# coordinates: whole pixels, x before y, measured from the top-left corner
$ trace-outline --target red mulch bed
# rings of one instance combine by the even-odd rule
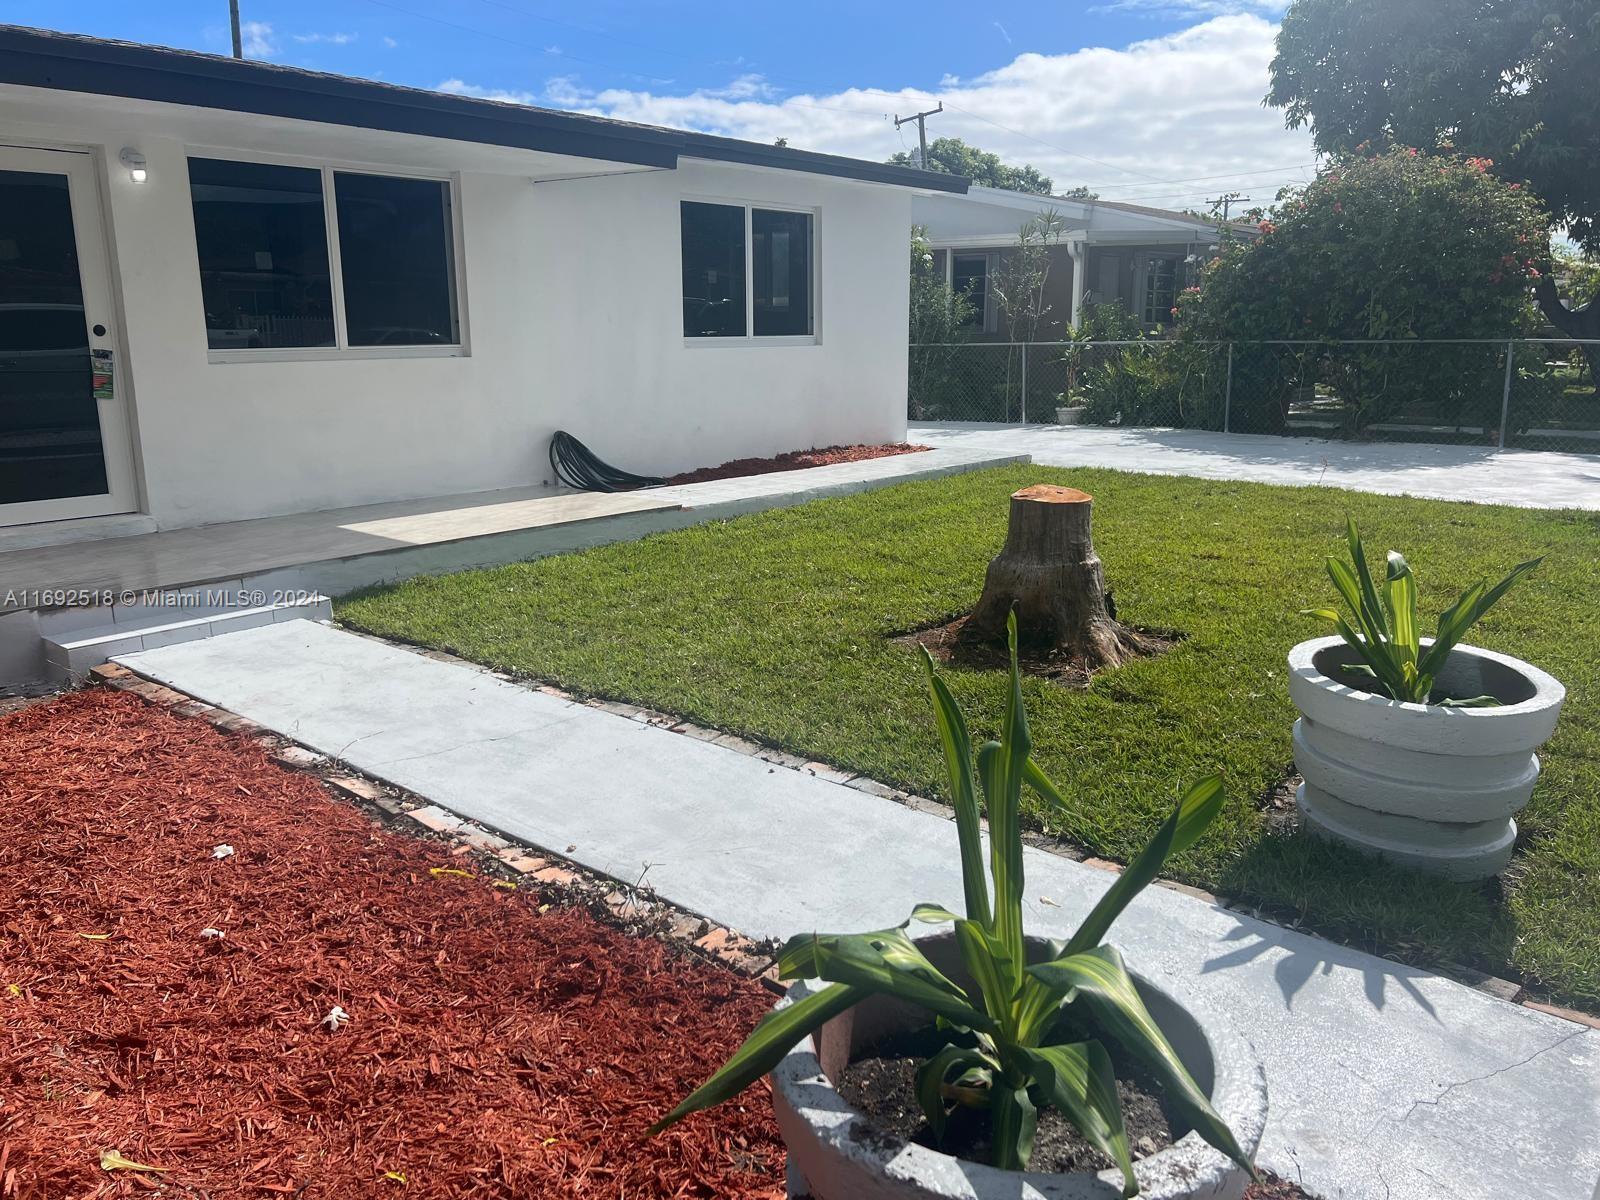
[[[684,484],[778,472],[927,451],[932,447],[903,443],[895,444],[831,446],[826,448],[787,452],[770,458],[750,458],[731,460],[715,467],[706,467],[672,476],[666,482],[671,485]]]
[[[540,909],[537,895],[429,868],[464,865],[440,843],[385,832],[359,810],[330,799],[315,780],[275,767],[258,745],[154,708],[132,696],[94,688],[0,718],[0,1189],[0,1198],[135,1196],[157,1188],[179,1197],[779,1197],[783,1154],[764,1089],[649,1141],[640,1131],[734,1049],[771,1000],[755,983],[647,939],[629,938],[577,910]],[[166,1172],[101,1169],[106,1149]],[[336,1003],[353,1018],[336,1032],[321,1023]],[[233,857],[213,858],[218,843],[235,846]]]

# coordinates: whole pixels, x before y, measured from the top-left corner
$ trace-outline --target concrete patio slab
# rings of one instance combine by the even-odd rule
[[[813,929],[852,930],[898,924],[917,900],[958,901],[961,892],[953,826],[943,818],[729,749],[503,681],[485,672],[311,622],[296,621],[120,658],[140,674],[219,705],[492,828],[631,882],[642,875],[663,897],[759,938]],[[1238,914],[1168,889],[1151,888],[1128,910],[1113,933],[1133,964],[1204,991],[1256,1043],[1266,1064],[1271,1104],[1261,1163],[1331,1200],[1592,1200],[1600,1170],[1600,1032],[1500,1000],[1466,986]],[[1032,931],[1064,935],[1110,882],[1108,873],[1040,851],[1027,851],[1027,907]]]
[[[1293,485],[1324,485],[1385,494],[1545,508],[1600,509],[1600,455],[1513,450],[1498,453],[1489,447],[1412,443],[1358,443],[1306,437],[1262,436],[1173,429],[1125,429],[1079,426],[958,423],[912,425],[909,439],[934,446],[1030,454],[1037,464],[1063,467],[1090,466],[1142,472]]]

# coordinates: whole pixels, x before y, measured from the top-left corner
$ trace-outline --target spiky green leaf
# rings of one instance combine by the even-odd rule
[[[937,1142],[942,1143],[949,1112],[943,1090],[951,1072],[959,1068],[965,1076],[975,1071],[992,1070],[994,1065],[984,1055],[974,1048],[948,1044],[938,1053],[923,1062],[916,1073],[915,1086],[919,1106],[933,1131]]]
[[[1047,1046],[1022,1052],[1039,1086],[1040,1098],[1058,1108],[1088,1141],[1115,1163],[1124,1176],[1124,1198],[1138,1193],[1116,1080],[1109,1056],[1100,1041],[1093,1041]]]
[[[962,870],[964,898],[968,918],[987,924],[990,918],[987,884],[984,876],[980,813],[974,780],[975,767],[970,737],[962,711],[947,686],[938,675],[931,656],[923,647],[923,658],[934,702],[935,717],[944,754],[951,791],[951,800],[955,813]]]
[[[834,984],[765,1015],[737,1052],[716,1072],[669,1113],[649,1127],[648,1133],[657,1134],[689,1114],[726,1101],[772,1070],[801,1039],[863,999],[869,993],[865,990]]]
[[[993,1124],[994,1151],[993,1164],[1003,1170],[1025,1170],[1032,1154],[1037,1122],[1037,1112],[1026,1087],[1008,1087],[997,1080],[991,1091],[992,1095],[990,1108]]]
[[[1142,1061],[1156,1074],[1169,1101],[1205,1141],[1253,1172],[1254,1166],[1190,1075],[1178,1055],[1147,1010],[1123,964],[1120,954],[1112,946],[1101,947],[1028,968],[1029,973],[1050,986],[1075,995],[1074,1003],[1085,1003],[1097,1027]]]
[[[1156,878],[1167,858],[1190,847],[1211,824],[1222,809],[1225,798],[1222,777],[1213,774],[1191,785],[1147,845],[1115,880],[1068,941],[1064,954],[1072,955],[1099,945],[1114,921],[1138,893]]]

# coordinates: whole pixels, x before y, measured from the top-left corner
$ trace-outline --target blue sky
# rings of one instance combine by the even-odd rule
[[[1304,177],[1312,158],[1305,135],[1285,133],[1279,113],[1259,107],[1280,0],[1118,0],[1050,6],[1007,2],[906,4],[818,2],[796,7],[708,0],[693,5],[597,0],[581,5],[509,0],[241,0],[251,55],[297,66],[732,134],[877,159],[914,142],[914,128],[897,133],[887,117],[944,100],[948,113],[929,121],[930,135],[950,133],[1048,171],[1062,187],[1088,182],[1108,196],[1161,206],[1192,202],[1207,192],[1242,187],[1253,195]],[[227,0],[75,0],[12,0],[2,9],[5,21],[227,53]]]

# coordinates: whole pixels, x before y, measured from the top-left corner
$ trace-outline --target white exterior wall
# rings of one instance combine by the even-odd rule
[[[216,115],[149,103],[79,100],[91,117],[42,123],[41,112],[61,113],[61,94],[0,89],[0,139],[91,148],[102,159],[104,203],[122,319],[119,384],[130,397],[142,507],[166,527],[544,482],[549,434],[565,427],[614,464],[644,473],[668,473],[734,458],[835,443],[896,441],[905,435],[908,192],[803,173],[686,162],[677,169],[534,182],[531,167],[550,172],[551,156],[273,119]],[[456,171],[464,280],[464,356],[219,363],[209,362],[185,157],[222,147],[239,152],[269,147],[312,163],[440,167]],[[816,208],[817,345],[784,346],[682,338],[679,200],[684,196]],[[124,145],[136,146],[148,159],[148,180],[134,185],[116,160]],[[219,127],[237,130],[237,140],[217,141]],[[193,124],[212,122],[196,144]]]

